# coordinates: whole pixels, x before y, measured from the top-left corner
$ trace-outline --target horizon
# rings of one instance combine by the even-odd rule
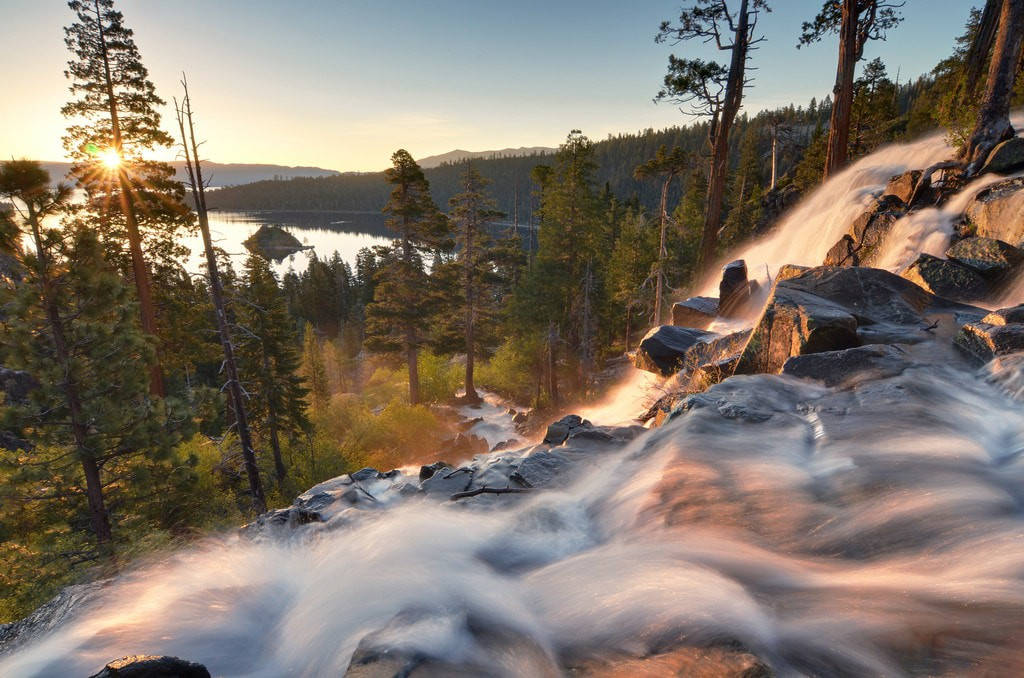
[[[239,0],[204,5],[195,0],[164,7],[132,0],[120,4],[159,94],[168,103],[177,93],[181,71],[189,75],[207,158],[223,163],[316,167],[344,172],[381,172],[395,148],[405,148],[418,159],[460,149],[492,150],[534,146],[557,147],[570,129],[579,129],[596,141],[612,135],[691,124],[696,120],[669,104],[653,104],[670,53],[715,57],[716,52],[655,44],[653,38],[660,21],[677,17],[678,2],[653,2],[636,8],[605,0],[596,3],[568,2],[553,7],[532,1],[513,9],[448,0],[434,7],[404,7],[401,13],[361,0],[340,5],[316,1],[303,13],[260,1],[239,9]],[[5,104],[5,124],[0,127],[0,156],[66,161],[60,142],[66,124],[58,110],[67,98],[62,30],[73,18],[62,1],[52,8],[32,0],[0,0],[10,52],[8,90],[23,93]],[[766,41],[751,59],[756,79],[741,110],[749,115],[788,104],[801,105],[829,95],[834,79],[835,37],[797,51],[798,26],[820,7],[820,0],[799,0],[761,16]],[[974,3],[946,0],[908,3],[902,10],[906,20],[887,41],[868,44],[864,61],[879,56],[901,83],[919,77],[948,54]],[[402,36],[404,42],[396,50],[379,50],[380,35]],[[436,39],[448,27],[462,23],[466,30],[447,43]],[[162,109],[164,129],[170,129],[170,104]],[[197,27],[187,22],[201,10],[204,21]],[[490,35],[496,25],[506,29],[499,40]],[[158,159],[173,160],[176,154],[171,148]],[[202,50],[181,49],[196,40]]]

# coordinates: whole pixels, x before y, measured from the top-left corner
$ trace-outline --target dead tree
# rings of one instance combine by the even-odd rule
[[[676,44],[694,39],[710,44],[731,55],[728,67],[713,61],[698,59],[681,59],[671,55],[663,86],[654,101],[666,100],[679,104],[689,104],[689,114],[710,118],[708,137],[711,153],[704,223],[696,268],[699,272],[710,266],[716,252],[721,221],[725,185],[728,173],[729,135],[742,103],[744,91],[750,81],[746,75],[749,55],[765,37],[755,37],[759,12],[769,10],[766,0],[740,0],[738,10],[732,11],[727,0],[696,0],[681,11],[678,25],[663,21],[655,41]]]
[[[205,188],[194,130],[193,113],[186,80],[183,76],[182,84],[184,92],[181,105],[175,99],[175,106],[188,178],[193,195],[206,258],[209,288],[224,358],[223,366],[227,377],[226,387],[233,412],[254,509],[262,513],[266,508],[266,501],[256,461],[254,448],[246,412],[245,394],[239,377],[224,299],[224,293],[209,228],[208,213],[205,200]]]
[[[985,92],[974,128],[964,149],[961,157],[967,165],[967,173],[970,177],[979,171],[993,148],[1001,142],[1014,136],[1015,132],[1008,119],[1014,82],[1024,43],[1024,0],[1003,0],[999,15],[998,28],[993,46]]]
[[[905,2],[886,2],[882,0],[825,0],[821,10],[812,22],[804,22],[798,46],[820,41],[825,35],[838,32],[839,36],[839,50],[836,79],[833,91],[833,105],[830,118],[824,174],[826,179],[841,169],[847,163],[850,121],[853,102],[853,86],[856,63],[862,59],[864,48],[868,40],[884,40],[887,32],[903,20],[897,10],[903,6]]]
[[[663,289],[667,285],[665,266],[668,257],[667,248],[667,227],[669,219],[667,208],[667,196],[672,181],[686,170],[689,160],[684,150],[676,146],[670,153],[665,146],[661,146],[656,153],[655,157],[636,167],[633,173],[638,179],[656,177],[662,180],[659,210],[660,214],[660,242],[655,274],[654,324],[660,324],[662,319],[663,299]]]

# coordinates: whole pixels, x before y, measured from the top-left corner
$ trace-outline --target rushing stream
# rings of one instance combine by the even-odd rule
[[[1,676],[87,676],[115,657],[138,653],[175,655],[205,664],[214,676],[341,676],[367,635],[397,653],[478,668],[464,675],[550,676],[600,660],[631,675],[620,663],[689,646],[750,652],[778,675],[1023,675],[1024,666],[1024,360],[1006,358],[978,372],[956,359],[947,340],[909,351],[900,373],[837,390],[779,375],[739,376],[712,388],[693,408],[625,444],[578,444],[580,455],[562,482],[541,491],[452,501],[433,495],[395,495],[376,510],[347,509],[314,530],[216,539],[124,574],[69,620],[0,659]],[[793,210],[776,235],[743,251],[752,272],[789,263],[816,264],[889,175],[942,160],[950,151],[935,137],[881,150],[843,172]],[[887,266],[897,271],[922,251],[942,252],[958,208],[988,180],[982,178],[944,208],[920,210],[900,221],[883,256]],[[658,384],[637,372],[605,402],[582,413],[599,423],[618,424],[646,409]],[[729,657],[724,654],[717,672],[713,656],[704,676],[726,673]],[[495,423],[494,440],[507,434]]]

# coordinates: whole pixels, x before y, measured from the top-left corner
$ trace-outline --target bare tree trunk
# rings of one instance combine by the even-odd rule
[[[1024,40],[1024,0],[1003,0],[988,76],[986,90],[974,129],[968,143],[963,150],[962,157],[968,164],[968,175],[977,174],[993,147],[1015,134],[1009,120],[1009,111],[1014,82]]]
[[[557,368],[557,354],[558,334],[554,321],[549,321],[547,344],[547,373],[548,381],[547,388],[552,407],[558,408],[559,404],[559,398]]]
[[[266,511],[266,502],[257,464],[245,406],[245,397],[239,378],[224,300],[223,290],[209,228],[208,215],[205,200],[205,189],[194,131],[192,113],[187,84],[183,78],[184,96],[182,107],[178,112],[178,119],[189,177],[195,199],[199,223],[203,241],[211,296],[214,308],[219,337],[222,347],[229,396],[242,449],[243,461],[248,479],[254,510],[261,512]],[[189,126],[186,133],[186,120]]]
[[[476,229],[476,223],[466,223],[466,239],[464,252],[465,262],[464,274],[466,278],[465,285],[466,307],[465,316],[465,342],[466,358],[465,381],[465,397],[468,402],[478,403],[480,399],[475,389],[474,378],[475,354],[476,287],[473,268],[476,255],[475,249],[476,245],[474,237]]]
[[[419,403],[420,399],[420,393],[418,371],[418,352],[415,342],[415,331],[410,324],[406,329],[406,356],[408,368],[409,394],[409,398],[410,404],[415,405]]]
[[[86,492],[91,528],[101,549],[109,547],[112,539],[112,531],[104,499],[99,467],[87,441],[88,430],[78,386],[73,374],[69,349],[64,326],[53,290],[51,276],[52,266],[42,241],[39,218],[32,206],[28,204],[28,220],[32,230],[36,251],[41,294],[57,361],[61,365],[64,375],[61,385],[64,393],[69,415],[69,422],[77,456],[82,467],[86,483]]]
[[[667,258],[667,193],[673,175],[669,173],[665,178],[662,187],[660,202],[660,239],[655,286],[655,325],[661,324],[663,315],[663,288],[665,277],[665,262]],[[629,313],[627,308],[627,328]],[[628,328],[627,330],[627,345],[628,343]]]
[[[274,401],[268,394],[267,401],[267,417],[276,478],[279,488],[287,473],[283,460],[279,437],[278,414]],[[265,383],[264,388],[269,389],[272,381],[269,357],[264,350],[262,356],[263,367]]]
[[[824,172],[825,179],[837,173],[846,163],[848,155],[849,129],[853,95],[853,83],[856,63],[858,59],[858,15],[857,0],[842,0],[842,10],[839,37],[839,53],[836,80],[833,90],[833,106],[831,111]]]
[[[141,327],[146,334],[156,336],[157,329],[149,271],[144,259],[138,222],[130,191],[130,184],[123,166],[119,165],[117,169],[120,203],[125,219],[137,297],[139,302]],[[98,2],[94,2],[94,6],[99,33],[98,37],[104,68],[105,93],[109,109],[113,144],[119,158],[123,158],[123,147],[116,96],[114,92],[105,35],[103,29],[102,16]],[[162,370],[158,359],[150,368],[150,391],[152,395],[162,398],[165,394]]]
[[[711,122],[711,138],[712,154],[707,193],[705,218],[696,270],[702,273],[714,259],[721,223],[723,198],[728,169],[729,133],[741,105],[745,81],[745,67],[750,45],[748,6],[748,0],[742,0],[737,18],[729,71],[722,109]]]
[[[777,161],[779,138],[778,140],[779,131],[777,127],[773,127],[772,130],[771,166],[771,177],[769,190],[775,190],[777,183]]]
[[[581,345],[582,351],[582,359],[580,363],[580,382],[583,389],[587,388],[594,369],[593,342],[593,325],[592,308],[593,274],[592,261],[588,258],[585,270],[584,279],[583,316]]]

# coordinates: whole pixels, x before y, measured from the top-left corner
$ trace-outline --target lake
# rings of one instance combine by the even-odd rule
[[[385,217],[382,213],[346,212],[263,211],[253,212],[230,212],[210,211],[209,216],[211,234],[214,244],[229,254],[236,269],[240,271],[248,252],[242,243],[262,225],[280,225],[304,244],[313,246],[312,250],[302,251],[272,264],[279,276],[291,269],[303,271],[314,253],[321,259],[330,258],[336,250],[354,269],[358,250],[364,247],[388,244],[392,236],[385,224]],[[192,251],[186,266],[189,270],[198,272],[205,261],[201,236],[197,229],[194,235],[184,237],[180,240]]]

